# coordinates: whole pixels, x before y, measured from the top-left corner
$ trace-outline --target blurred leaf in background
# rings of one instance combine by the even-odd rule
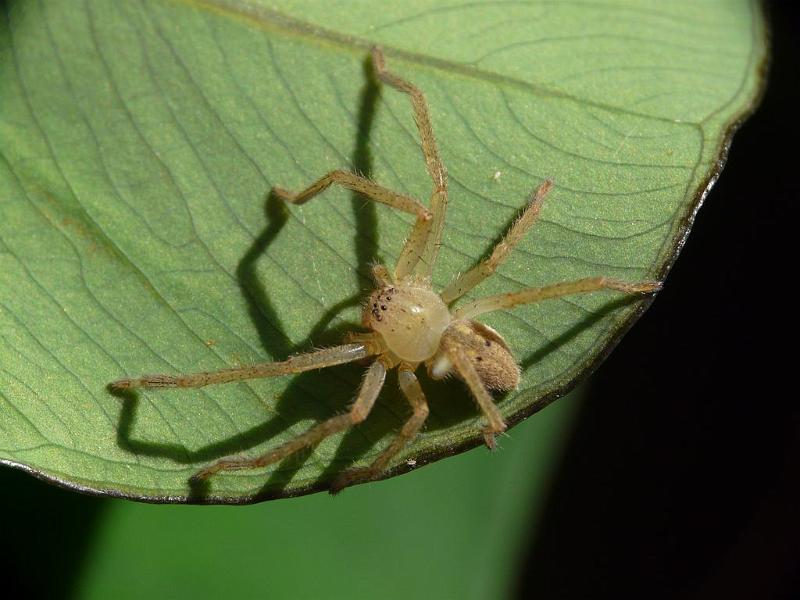
[[[322,598],[495,598],[513,585],[531,519],[544,500],[554,453],[558,452],[578,401],[572,393],[535,418],[520,425],[520,433],[503,440],[500,453],[470,452],[392,480],[350,488],[334,499],[325,494],[239,507],[206,507],[139,504],[82,497],[60,490],[42,490],[39,482],[22,480],[18,473],[0,473],[0,485],[15,492],[3,495],[5,514],[15,514],[15,522],[3,528],[11,541],[7,547],[12,554],[4,564],[19,565],[19,569],[6,574],[33,597],[52,597],[113,598]],[[43,568],[48,574],[42,579],[38,574]]]
[[[406,3],[376,10],[374,2],[132,2],[5,1],[0,45],[0,458],[72,487],[124,496],[185,501],[188,477],[198,466],[227,453],[262,451],[346,406],[360,378],[357,368],[175,394],[148,394],[123,402],[107,394],[104,384],[127,373],[201,370],[272,359],[335,341],[355,322],[370,260],[392,261],[408,229],[408,220],[336,191],[307,207],[289,210],[265,199],[272,184],[299,187],[334,167],[354,168],[397,190],[425,198],[429,192],[406,97],[376,88],[365,72],[367,49],[380,42],[394,69],[426,90],[453,192],[437,284],[474,263],[513,219],[530,189],[547,176],[558,182],[540,223],[499,276],[479,289],[485,294],[600,273],[635,279],[664,276],[675,257],[700,202],[721,165],[733,127],[753,105],[765,52],[762,18],[752,2],[621,2],[608,6],[543,3]],[[103,550],[81,581],[86,591],[148,594],[169,582],[174,595],[228,588],[232,560],[254,587],[269,583],[279,590],[337,596],[371,573],[386,595],[463,589],[459,597],[483,598],[506,586],[520,536],[569,421],[570,403],[565,400],[512,433],[499,456],[463,456],[404,478],[351,490],[336,504],[321,496],[238,511],[115,505],[97,542]],[[513,421],[536,410],[597,361],[637,314],[638,306],[598,295],[493,316],[488,322],[504,333],[526,368],[520,392],[500,401],[502,412]],[[214,480],[211,500],[230,501],[314,489],[351,462],[369,462],[405,417],[403,404],[389,392],[367,424],[272,472],[224,476]],[[423,435],[398,459],[435,458],[475,442],[479,418],[458,384],[430,386],[434,413]],[[125,579],[121,559],[138,538],[150,577]],[[216,540],[197,535],[214,527]],[[243,534],[254,545],[241,553]]]

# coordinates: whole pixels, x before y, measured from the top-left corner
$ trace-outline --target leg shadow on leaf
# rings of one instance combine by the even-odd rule
[[[536,368],[536,364],[549,354],[556,352],[582,332],[590,328],[618,310],[634,301],[631,297],[624,297],[606,303],[601,309],[588,315],[584,319],[577,321],[560,335],[551,340],[543,346],[524,357],[520,363],[523,372],[531,368]],[[560,385],[556,384],[556,391],[545,394],[534,402],[526,412],[528,416],[532,415],[548,406],[552,402],[571,391],[574,386],[581,382],[587,374],[573,381],[565,381]],[[595,358],[589,366],[590,372],[613,350],[614,343],[599,356]],[[583,371],[586,367],[582,366],[578,367]]]
[[[275,404],[272,419],[265,411],[265,421],[235,435],[191,451],[182,445],[136,439],[135,430],[136,415],[140,400],[137,392],[130,390],[112,392],[123,400],[117,434],[119,447],[138,455],[165,458],[176,463],[200,467],[221,457],[243,453],[249,449],[279,437],[288,430],[302,431],[301,422],[318,421],[345,410],[351,399],[350,394],[343,395],[341,390],[356,390],[364,368],[357,365],[347,365],[293,376],[288,387]],[[249,312],[267,354],[280,360],[313,347],[340,344],[344,333],[357,327],[356,323],[343,323],[331,328],[332,322],[342,310],[360,304],[361,293],[343,300],[326,310],[305,340],[296,346],[292,345],[271,302],[266,288],[257,276],[255,263],[266,252],[287,221],[287,210],[281,201],[269,195],[266,202],[267,227],[254,241],[236,269],[243,296],[247,299]],[[264,496],[272,491],[278,496],[282,488],[314,453],[309,451],[288,458],[277,466],[262,490]],[[208,494],[208,483],[193,481],[189,501],[201,502]],[[171,390],[157,395],[180,394],[189,402],[199,402],[198,390]]]

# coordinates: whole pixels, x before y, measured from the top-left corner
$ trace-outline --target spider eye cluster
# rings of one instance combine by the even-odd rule
[[[363,312],[363,322],[365,326],[380,334],[389,350],[402,360],[413,362],[421,362],[431,357],[438,349],[442,334],[452,320],[449,310],[437,293],[427,288],[404,285],[394,285],[375,290],[370,296]]]

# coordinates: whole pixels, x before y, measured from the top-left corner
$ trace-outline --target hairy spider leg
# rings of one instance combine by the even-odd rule
[[[495,272],[537,220],[545,198],[553,186],[553,180],[547,179],[532,194],[525,209],[494,248],[490,256],[468,271],[462,274],[452,281],[441,293],[442,300],[449,305]]]
[[[424,247],[420,247],[421,252],[413,266],[413,273],[422,278],[430,278],[438,254],[446,213],[448,198],[448,189],[447,172],[440,158],[431,122],[429,110],[423,92],[411,83],[386,69],[383,51],[378,47],[374,47],[372,51],[373,66],[377,78],[384,83],[409,96],[413,107],[415,121],[418,129],[427,170],[433,182],[433,189],[430,201],[431,212],[433,216],[430,231],[424,242]],[[400,278],[410,273],[403,273],[398,267],[395,277]],[[403,269],[408,267],[404,264]]]
[[[295,204],[303,204],[332,185],[335,184],[359,193],[372,200],[416,216],[415,224],[399,257],[397,271],[410,272],[419,259],[420,251],[429,235],[432,222],[432,213],[414,198],[390,190],[365,178],[348,171],[336,170],[330,172],[300,192],[293,192],[277,186],[272,191],[280,199]]]
[[[334,170],[325,175],[300,192],[293,192],[277,186],[273,187],[273,193],[285,201],[300,205],[304,204],[333,184],[339,185],[345,188],[359,193],[375,201],[418,216],[430,216],[427,209],[412,197],[395,192],[349,171],[341,170]]]
[[[203,480],[221,471],[241,470],[263,467],[273,464],[305,448],[315,446],[328,437],[364,421],[371,411],[384,383],[387,367],[379,360],[375,360],[368,369],[356,399],[347,413],[332,417],[323,422],[311,427],[302,434],[286,442],[263,455],[253,458],[223,458],[196,473],[192,479]]]
[[[398,380],[401,390],[411,406],[413,413],[389,445],[368,467],[346,471],[337,477],[331,485],[330,492],[334,494],[355,483],[369,481],[381,475],[385,470],[391,459],[399,453],[417,434],[428,417],[429,409],[424,393],[412,369],[405,364],[399,367]]]
[[[474,366],[465,352],[459,345],[448,340],[443,342],[442,349],[456,371],[469,388],[477,404],[487,420],[487,424],[483,430],[484,440],[487,447],[492,450],[496,448],[495,435],[504,432],[507,427],[500,412]]]
[[[219,384],[248,379],[271,377],[299,373],[311,370],[324,368],[356,361],[377,354],[369,345],[362,343],[350,343],[318,350],[290,357],[286,361],[264,363],[212,372],[202,372],[181,375],[161,374],[146,375],[136,378],[120,379],[110,384],[111,388],[117,390],[136,388],[192,388],[215,384]]]
[[[336,184],[361,194],[370,199],[416,216],[415,224],[400,254],[395,272],[395,277],[401,277],[411,272],[414,266],[418,262],[421,250],[429,236],[433,219],[430,211],[415,199],[409,196],[397,193],[358,175],[345,170],[336,170],[327,174],[302,191],[295,193],[277,186],[273,188],[273,193],[283,200],[296,204],[303,204],[333,184]]]
[[[498,310],[560,297],[591,292],[603,289],[613,290],[629,294],[647,294],[655,292],[661,289],[661,283],[654,281],[645,281],[633,283],[613,278],[600,276],[582,279],[535,288],[529,288],[518,291],[485,297],[466,304],[456,309],[453,313],[453,317],[457,319],[470,319],[482,314]]]

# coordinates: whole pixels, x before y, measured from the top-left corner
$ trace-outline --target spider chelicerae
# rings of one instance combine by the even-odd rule
[[[388,369],[397,368],[399,385],[413,412],[388,445],[368,467],[344,471],[329,485],[332,494],[350,485],[378,478],[401,449],[418,434],[428,415],[428,404],[415,372],[424,364],[431,379],[440,379],[454,375],[465,382],[486,420],[482,432],[487,447],[495,449],[495,437],[507,427],[489,392],[514,390],[520,381],[520,368],[499,332],[474,319],[482,314],[549,299],[607,289],[629,294],[649,294],[661,288],[659,281],[626,282],[603,275],[480,298],[453,308],[454,303],[493,273],[536,221],[543,202],[554,183],[548,178],[531,196],[527,206],[486,259],[454,280],[438,294],[432,289],[431,276],[440,246],[448,198],[447,172],[440,159],[424,94],[414,85],[386,69],[382,50],[374,47],[371,58],[377,79],[410,97],[427,170],[434,184],[428,208],[410,196],[394,192],[354,173],[341,170],[332,171],[302,191],[296,193],[275,187],[272,193],[289,203],[304,204],[333,184],[355,191],[371,200],[414,215],[415,221],[392,272],[383,265],[372,266],[375,287],[363,307],[362,324],[369,331],[348,333],[344,344],[290,357],[286,360],[211,372],[173,375],[161,374],[122,379],[110,384],[112,389],[180,387],[189,388],[256,378],[293,374],[367,359],[371,361],[358,394],[349,411],[325,420],[259,457],[225,457],[197,472],[192,479],[203,480],[219,472],[266,467],[365,420],[379,395]]]

